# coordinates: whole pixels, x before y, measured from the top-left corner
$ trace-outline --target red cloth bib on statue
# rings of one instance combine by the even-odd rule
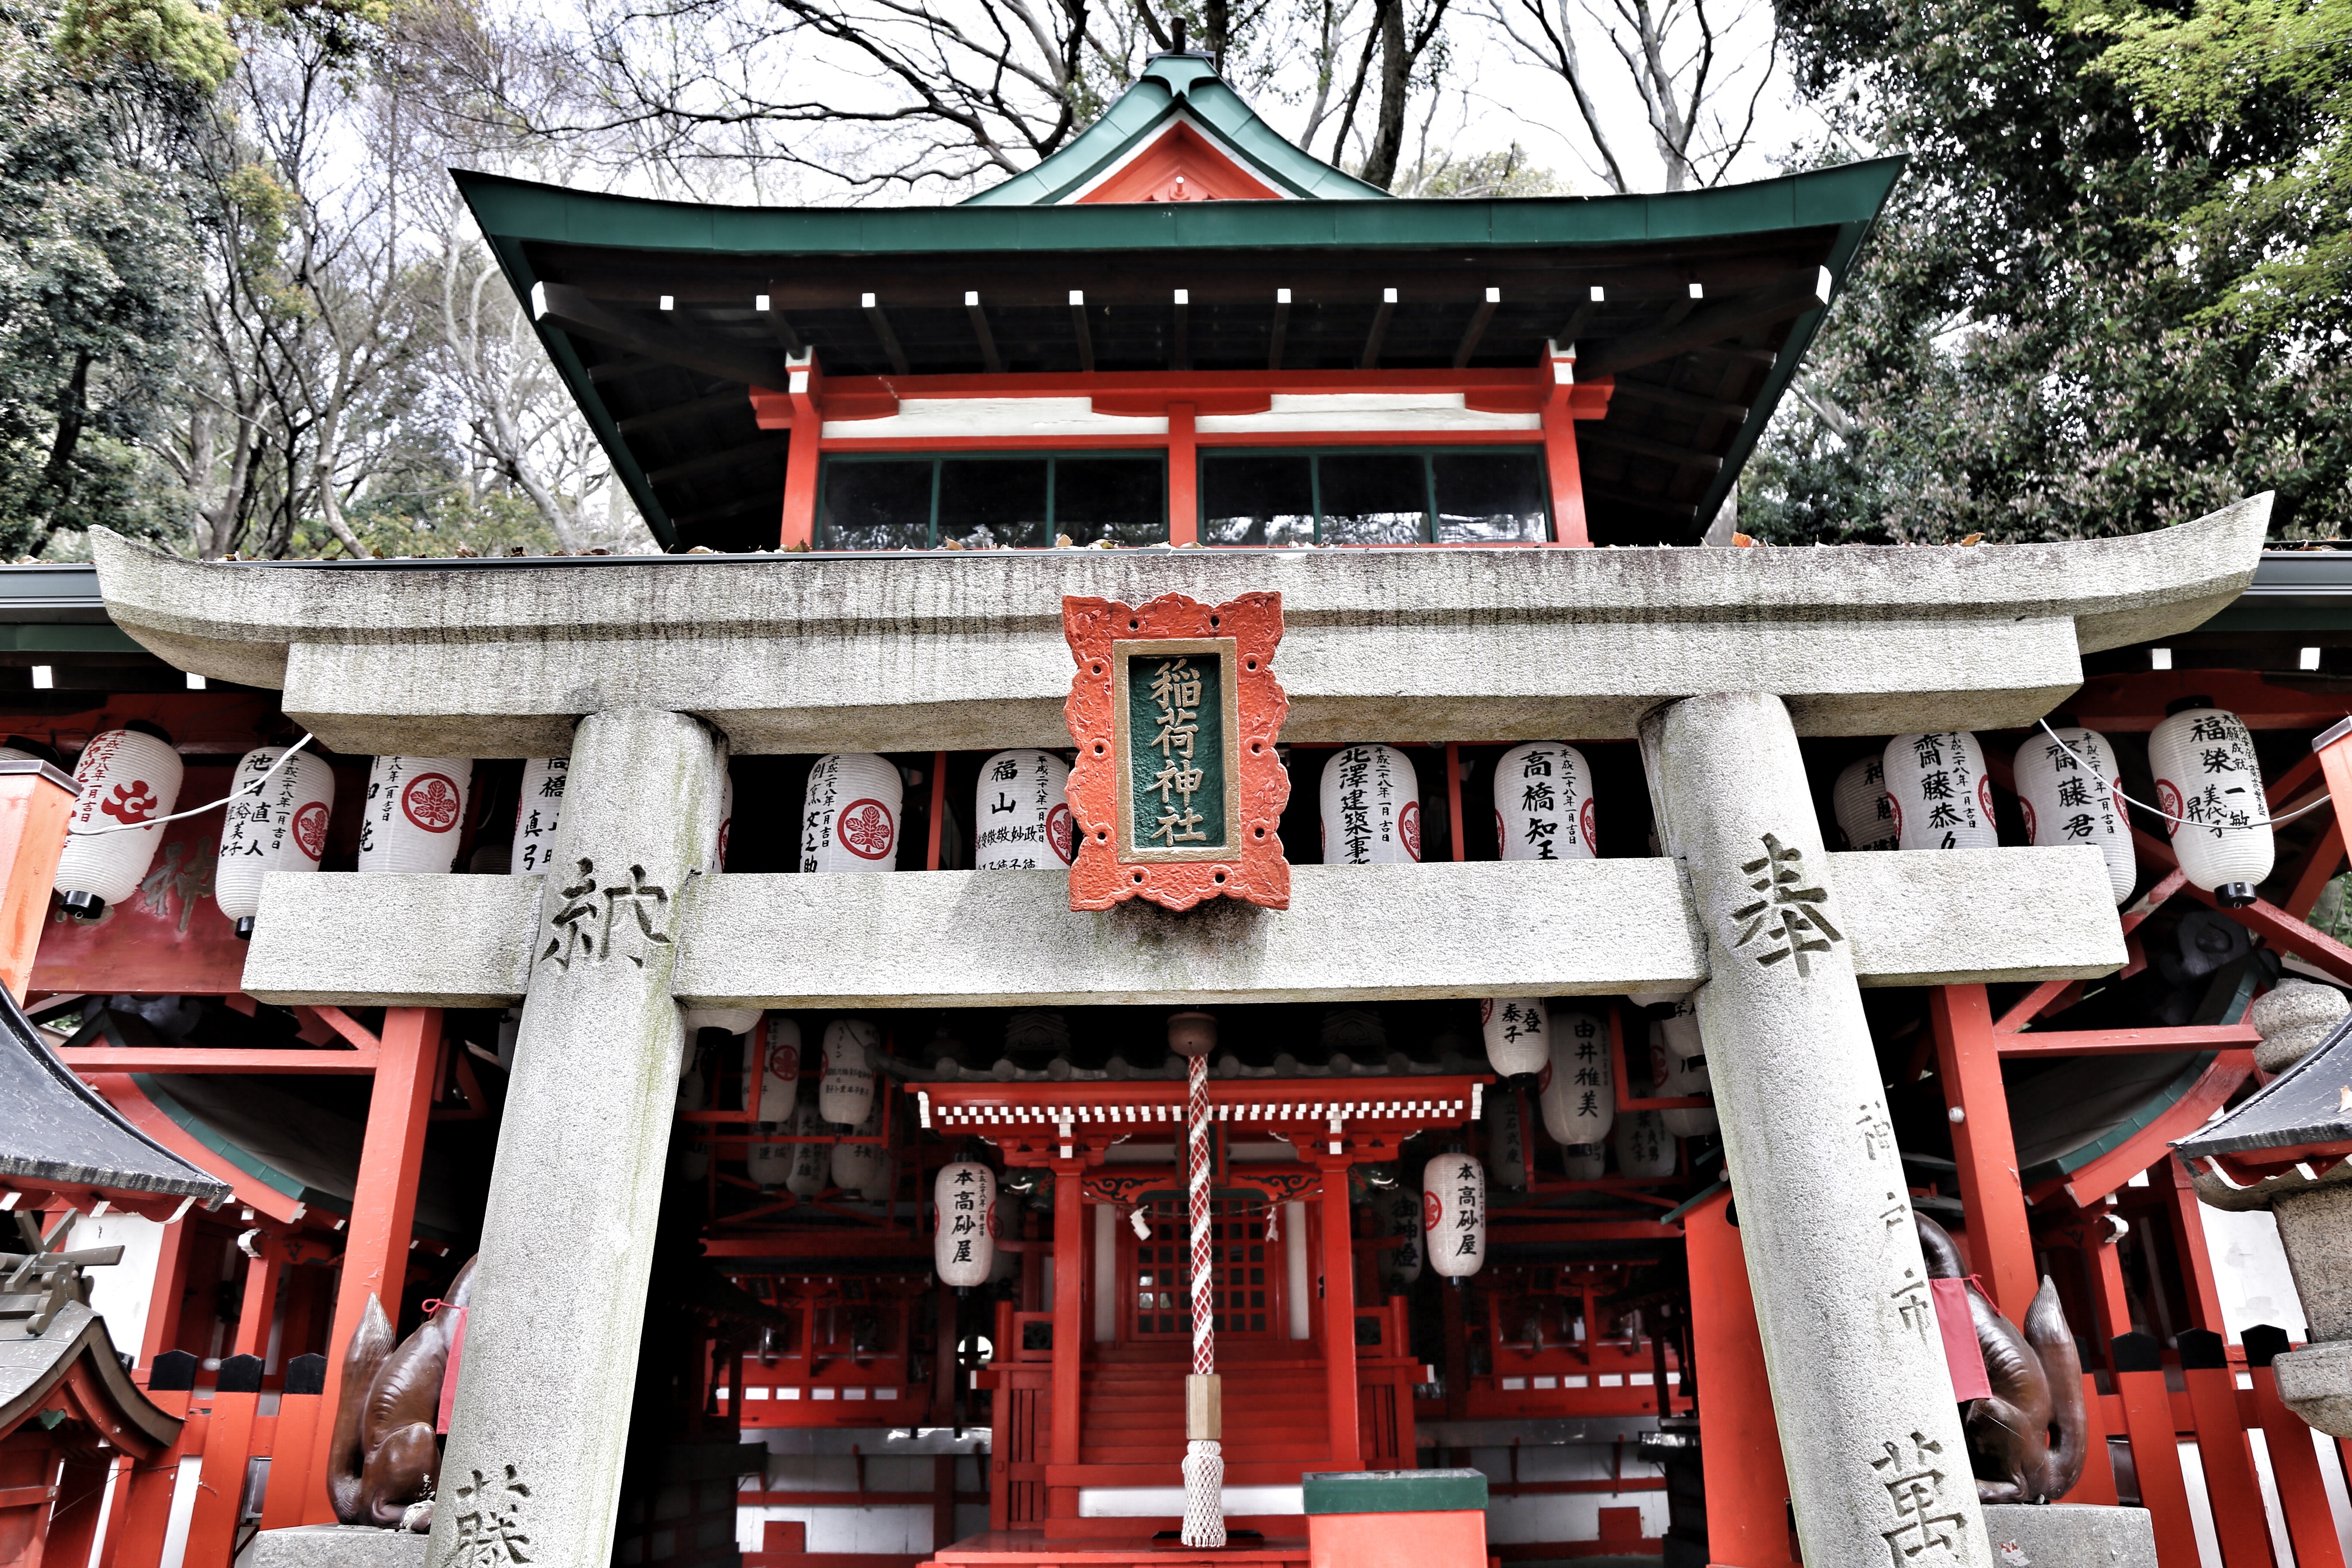
[[[461,1306],[442,1309],[453,1314],[455,1320],[448,1331],[449,1348],[441,1387],[436,1429],[436,1434],[446,1435],[449,1429],[467,1329],[467,1309]],[[1978,1376],[1982,1377],[1980,1359]]]
[[[1990,1397],[1991,1391],[1980,1345],[1973,1327],[1968,1294],[1972,1279],[1937,1279],[1929,1281],[1938,1325],[1956,1401],[1962,1402]]]

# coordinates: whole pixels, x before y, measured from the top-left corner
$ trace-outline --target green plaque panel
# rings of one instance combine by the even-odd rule
[[[1231,638],[1115,642],[1114,728],[1119,754],[1119,830],[1124,859],[1222,859],[1237,854],[1237,728]]]

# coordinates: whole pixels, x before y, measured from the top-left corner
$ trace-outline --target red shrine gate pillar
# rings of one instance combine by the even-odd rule
[[[1315,1161],[1322,1173],[1321,1214],[1324,1330],[1331,1468],[1360,1468],[1361,1454],[1355,1331],[1354,1259],[1350,1225],[1349,1175],[1351,1161],[1347,1157],[1323,1155]]]
[[[5,882],[0,882],[0,981],[16,999],[23,999],[40,937],[76,793],[66,774],[45,763],[0,759],[0,868],[5,868]]]
[[[1083,1188],[1084,1157],[1050,1161],[1055,1181],[1054,1241],[1053,1346],[1050,1427],[1050,1463],[1056,1467],[1079,1465],[1081,1458],[1081,1419],[1084,1338],[1083,1285],[1087,1273],[1084,1255],[1085,1209]],[[1078,1511],[1076,1487],[1057,1488],[1049,1479],[1046,1516],[1075,1518]]]

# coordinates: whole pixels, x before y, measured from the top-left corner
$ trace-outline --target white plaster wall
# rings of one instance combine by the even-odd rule
[[[737,1542],[744,1552],[761,1551],[766,1521],[796,1521],[806,1523],[806,1549],[812,1553],[845,1553],[923,1554],[935,1550],[933,1535],[931,1509],[928,1504],[841,1507],[810,1505],[743,1507],[737,1510]],[[163,1568],[177,1568],[167,1561]]]
[[[133,1215],[112,1213],[97,1218],[80,1217],[74,1222],[65,1244],[71,1250],[121,1245],[125,1252],[118,1265],[89,1269],[84,1277],[91,1283],[90,1305],[105,1323],[117,1350],[135,1356],[140,1353],[162,1247],[168,1228],[163,1224]]]
[[[2307,1323],[2272,1215],[2268,1211],[2232,1212],[2206,1206],[2200,1211],[2224,1321],[2225,1337],[2234,1344],[2250,1326],[2265,1323],[2283,1328],[2294,1339],[2303,1339]]]
[[[1512,1543],[1598,1540],[1600,1533],[1598,1512],[1602,1508],[1640,1508],[1644,1536],[1663,1537],[1668,1525],[1667,1498],[1664,1489],[1642,1491],[1492,1497],[1486,1512],[1489,1542]],[[1517,1449],[1516,1479],[1538,1482],[1606,1480],[1612,1474],[1612,1445],[1576,1444]],[[1481,1448],[1472,1450],[1469,1463],[1497,1484],[1514,1479],[1513,1449]],[[1662,1478],[1663,1468],[1638,1460],[1629,1441],[1618,1475],[1627,1479]]]

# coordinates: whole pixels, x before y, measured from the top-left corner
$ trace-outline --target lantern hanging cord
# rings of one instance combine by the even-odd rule
[[[69,836],[92,836],[149,828],[198,816],[226,805],[243,795],[257,794],[315,736],[306,731],[293,745],[289,746],[271,767],[251,784],[236,789],[227,796],[206,805],[164,816],[121,824],[83,827],[69,826]]]
[[[2333,794],[2323,794],[2319,798],[2282,816],[2266,816],[2263,821],[2240,824],[2200,822],[2177,816],[2126,795],[2115,782],[2103,779],[2099,769],[2064,742],[2044,719],[2037,721],[2060,749],[2095,778],[2102,778],[2116,797],[2163,820],[2176,824],[2216,830],[2249,830],[2284,824],[2330,803]]]

